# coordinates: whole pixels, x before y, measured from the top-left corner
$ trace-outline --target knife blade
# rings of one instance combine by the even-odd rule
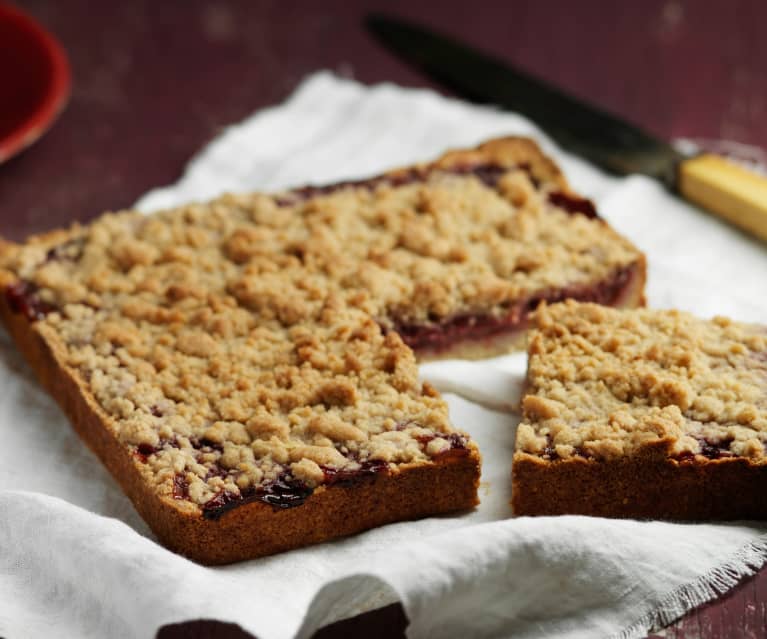
[[[566,93],[512,66],[507,62],[426,28],[379,14],[366,17],[366,26],[387,48],[458,94],[475,101],[492,104],[521,113],[536,122],[560,145],[614,174],[642,173],[657,179],[689,200],[712,211],[767,241],[767,179],[721,158],[707,154],[695,157],[685,156],[670,145],[631,123],[603,109]]]

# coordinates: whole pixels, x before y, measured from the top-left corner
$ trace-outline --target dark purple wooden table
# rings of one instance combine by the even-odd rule
[[[377,9],[419,20],[459,36],[633,120],[660,135],[725,138],[767,147],[767,3],[763,0],[649,0],[633,3],[593,0],[574,3],[553,0],[494,2],[447,0],[431,3],[336,0],[287,2],[244,0],[95,2],[91,0],[24,0],[17,2],[59,37],[71,57],[75,85],[70,105],[54,128],[30,150],[0,167],[0,235],[15,239],[131,204],[149,188],[176,180],[189,157],[225,126],[259,108],[283,100],[305,74],[325,67],[366,82],[393,81],[410,86],[430,86],[429,82],[399,62],[369,38],[359,24],[366,11]],[[720,599],[694,611],[664,632],[667,638],[767,637],[767,568]],[[324,639],[347,636],[400,637],[407,622],[400,606],[391,607],[329,628],[317,634]],[[207,623],[163,629],[160,638],[247,637],[234,627]]]

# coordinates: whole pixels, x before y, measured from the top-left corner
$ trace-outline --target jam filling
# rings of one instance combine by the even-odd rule
[[[185,500],[189,498],[188,489],[189,485],[185,475],[177,474],[174,476],[172,494],[174,499],[179,500]]]
[[[38,292],[39,288],[35,284],[25,281],[20,281],[6,287],[5,294],[8,305],[12,311],[23,315],[31,322],[44,319],[47,314],[56,310],[54,306],[40,299]]]
[[[540,456],[549,461],[556,461],[560,459],[559,455],[556,451],[555,447],[549,444],[544,449]]]
[[[571,195],[560,191],[549,193],[548,198],[549,202],[560,208],[561,208],[572,214],[580,214],[590,218],[599,218],[594,204],[590,200]]]
[[[395,176],[382,176],[358,180],[347,181],[321,186],[309,185],[294,189],[275,199],[278,206],[287,206],[294,205],[317,196],[329,195],[347,188],[365,188],[372,191],[379,186],[386,185],[393,187],[401,186],[425,180],[430,172],[423,169],[411,168]]]
[[[156,446],[146,443],[139,444],[136,448],[135,455],[145,464],[148,457],[167,447],[181,448],[175,435],[171,438],[161,438]],[[202,439],[193,436],[189,438],[190,443],[194,449],[203,452],[210,452],[214,450],[219,452],[223,452],[223,446],[219,444],[206,439]],[[162,413],[158,415],[152,412],[156,416],[160,416]]]
[[[515,167],[504,166],[493,163],[480,163],[460,165],[447,169],[437,167],[423,168],[411,168],[393,176],[382,176],[353,181],[348,181],[322,186],[310,185],[289,191],[275,200],[279,207],[294,205],[316,196],[328,195],[347,188],[364,188],[371,191],[382,185],[394,187],[425,181],[434,173],[440,172],[453,175],[472,175],[490,188],[496,188],[501,177],[513,168],[521,169],[527,173],[530,180],[537,189],[541,183],[533,174],[531,166],[527,163],[521,163]],[[547,194],[550,203],[572,214],[580,214],[590,218],[597,218],[598,214],[594,205],[590,200],[558,191]]]
[[[541,302],[554,303],[570,298],[582,302],[592,302],[604,305],[615,305],[626,287],[630,283],[635,267],[630,265],[615,271],[612,277],[594,285],[574,285],[555,290],[543,292],[522,300],[506,308],[503,314],[492,315],[463,314],[428,324],[413,324],[403,320],[394,320],[392,330],[398,332],[405,343],[416,351],[423,350],[438,352],[446,350],[458,342],[481,339],[525,329],[528,324],[528,315],[537,308]]]
[[[204,518],[215,520],[234,507],[255,501],[267,503],[277,510],[301,506],[315,490],[301,481],[292,477],[287,473],[282,473],[278,478],[257,487],[247,487],[238,493],[227,491],[221,491],[201,506]],[[359,482],[373,479],[380,474],[386,472],[389,463],[379,460],[367,460],[360,462],[360,468],[352,470],[322,466],[324,485],[350,486]],[[448,457],[462,457],[469,454],[468,441],[464,436],[458,433],[445,434],[435,433],[416,438],[423,447],[437,437],[447,440],[449,447],[431,457],[434,461]],[[163,439],[155,446],[144,444],[137,446],[134,453],[143,463],[147,463],[148,457],[168,446],[179,448],[178,440],[174,439]],[[178,500],[187,500],[189,496],[189,483],[184,475],[177,473],[173,478],[172,497]],[[219,445],[204,439],[192,438],[190,440],[194,448],[203,452],[222,449]],[[238,474],[218,466],[209,470],[205,478],[206,481],[217,476],[223,478]]]
[[[85,246],[85,237],[76,237],[53,247],[46,252],[45,262],[58,261],[77,261],[81,256]]]
[[[433,460],[444,459],[448,457],[463,457],[469,455],[468,443],[467,439],[462,435],[458,433],[445,434],[436,433],[428,435],[420,436],[415,438],[424,446],[438,437],[445,440],[449,443],[449,447],[432,456]]]
[[[242,490],[239,494],[226,491],[220,492],[202,506],[203,515],[206,519],[217,520],[226,512],[237,506],[256,501],[261,501],[270,505],[276,510],[291,508],[302,505],[314,490],[301,481],[284,474],[274,480],[263,484],[257,488],[251,487]]]
[[[202,506],[203,516],[208,519],[218,519],[227,511],[237,506],[254,501],[261,501],[270,505],[276,510],[301,506],[314,490],[301,481],[284,472],[276,479],[256,487],[248,487],[237,493],[226,491],[220,492]],[[341,470],[322,466],[326,485],[348,485],[372,478],[387,469],[388,463],[377,460],[368,460],[360,463],[360,468],[355,470]],[[167,447],[180,448],[176,438],[162,439],[157,445],[141,444],[136,447],[134,454],[142,463],[147,463],[148,457]],[[173,481],[172,493],[173,499],[182,500],[189,498],[188,481],[184,475],[176,474]],[[190,441],[193,447],[201,452],[222,451],[222,446],[209,440],[192,437]],[[205,481],[215,477],[225,478],[239,473],[217,466],[208,471]],[[465,448],[466,442],[462,439],[459,445]]]
[[[700,445],[700,453],[697,454],[687,451],[675,456],[674,459],[681,463],[693,463],[698,455],[702,456],[710,460],[715,460],[735,457],[736,455],[729,450],[729,446],[733,440],[731,437],[718,442],[713,442],[705,438],[698,440]]]
[[[136,451],[136,455],[142,463],[146,463],[149,456],[157,452],[157,448],[149,444],[139,444]]]
[[[360,468],[355,470],[336,469],[328,466],[322,466],[326,486],[327,485],[351,485],[367,478],[371,478],[386,470],[388,466],[386,462],[379,460],[368,460],[360,463]]]
[[[716,460],[736,457],[737,456],[728,449],[733,438],[729,438],[718,442],[713,442],[707,439],[699,439],[700,449],[700,453],[694,453],[690,451],[685,451],[673,457],[674,460],[680,463],[694,463],[699,455],[711,460]],[[545,460],[553,462],[562,459],[554,447],[550,435],[547,444],[540,456]],[[593,457],[588,452],[578,446],[573,452],[573,455],[587,459]]]
[[[268,503],[277,509],[287,508],[301,505],[314,491],[301,481],[291,478],[284,472],[280,477],[257,488],[251,487],[242,490],[239,494],[227,491],[221,491],[202,506],[204,518],[217,519],[225,512],[238,505],[258,500]],[[178,440],[174,439],[162,439],[156,447],[149,444],[139,444],[134,454],[145,464],[149,456],[168,446],[179,448]],[[177,473],[174,477],[172,489],[173,498],[179,500],[189,499],[188,481],[184,475]],[[193,447],[201,452],[220,451],[224,447],[204,439],[190,438]],[[209,470],[205,478],[206,481],[214,477],[227,478],[231,473],[227,469],[217,466]]]
[[[553,442],[551,435],[547,435],[547,444],[540,456],[545,460],[553,462],[560,460],[561,458],[557,452]],[[581,447],[574,447],[572,455],[584,459],[590,459],[593,457],[590,452]]]
[[[448,172],[457,175],[473,175],[480,181],[487,186],[491,188],[496,188],[499,180],[503,175],[509,171],[508,167],[491,164],[480,164],[475,166],[468,165],[454,168]],[[528,165],[518,167],[527,171],[528,175],[532,176]]]

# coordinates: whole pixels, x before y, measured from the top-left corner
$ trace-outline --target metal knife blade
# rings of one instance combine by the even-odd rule
[[[643,173],[661,180],[672,188],[676,180],[677,164],[687,158],[667,143],[601,108],[589,104],[543,82],[503,61],[420,26],[373,13],[366,18],[366,26],[382,43],[406,61],[418,67],[458,94],[473,100],[496,105],[524,114],[538,124],[563,147],[585,157],[602,168],[616,174]]]

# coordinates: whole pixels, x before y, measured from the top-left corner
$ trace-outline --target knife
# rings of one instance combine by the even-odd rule
[[[457,93],[475,101],[490,103],[521,113],[535,121],[560,145],[614,174],[642,173],[657,179],[685,199],[712,212],[767,242],[767,179],[720,156],[707,153],[691,156],[685,155],[638,127],[598,107],[591,105],[514,68],[507,63],[426,28],[374,13],[366,18],[366,26],[381,42],[406,61],[414,65]]]

